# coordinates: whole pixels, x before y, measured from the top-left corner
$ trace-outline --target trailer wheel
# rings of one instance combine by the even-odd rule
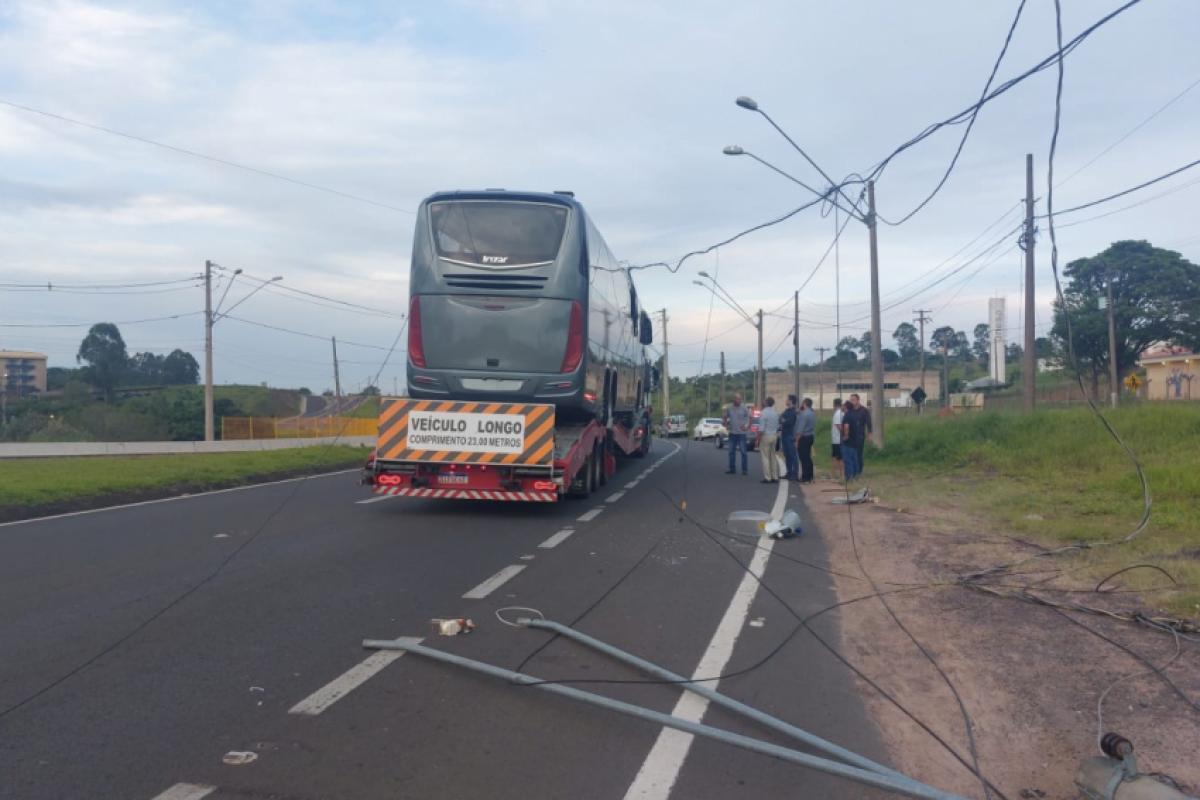
[[[600,480],[600,475],[602,467],[595,455],[595,450],[588,458],[588,467],[587,465],[589,493],[593,493],[599,490]]]
[[[598,478],[598,486],[602,487],[606,485],[608,477],[607,472],[607,440],[605,437],[597,446],[594,452],[593,457],[597,464]]]
[[[589,456],[574,478],[571,482],[566,492],[566,496],[572,499],[582,499],[588,497],[594,489],[593,459]]]

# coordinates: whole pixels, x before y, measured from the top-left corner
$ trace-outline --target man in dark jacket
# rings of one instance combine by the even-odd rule
[[[785,479],[789,481],[799,481],[797,450],[796,445],[797,399],[796,395],[788,395],[785,411],[780,415],[782,449],[785,457],[786,471]]]
[[[848,482],[863,472],[863,453],[867,434],[873,429],[870,411],[862,405],[858,394],[850,394],[848,407],[843,414],[843,427],[842,452],[845,468],[845,478]]]

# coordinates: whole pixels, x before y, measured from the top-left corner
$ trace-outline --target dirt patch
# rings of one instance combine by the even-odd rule
[[[971,520],[952,506],[895,509],[882,502],[848,507],[830,503],[840,492],[833,481],[803,487],[805,502],[827,544],[832,568],[847,575],[869,575],[898,619],[935,660],[957,690],[970,717],[982,774],[1008,798],[1078,798],[1073,778],[1081,759],[1097,754],[1097,700],[1121,676],[1129,676],[1108,693],[1103,706],[1103,730],[1117,731],[1134,742],[1143,771],[1167,773],[1194,794],[1200,782],[1200,709],[1189,706],[1135,658],[1072,623],[1057,610],[990,596],[954,584],[957,575],[1028,557],[1036,546],[976,532]],[[957,701],[937,670],[889,615],[868,580],[833,576],[840,601],[869,597],[841,607],[840,648],[847,658],[971,764],[967,732]],[[985,796],[980,780],[912,719],[861,679],[862,695],[885,740],[895,766],[933,785],[971,797]],[[1088,614],[1071,614],[1075,619],[1160,665],[1176,655],[1174,636]],[[996,582],[1010,587],[1041,581],[1045,588],[1091,590],[1091,585],[1073,585],[1064,564],[1037,558]],[[1182,652],[1165,671],[1192,703],[1200,703],[1200,642],[1181,641]],[[1047,593],[1051,595],[1111,608],[1141,608],[1137,594]]]
[[[341,467],[325,465],[268,472],[226,480],[202,482],[188,482],[153,489],[131,490],[79,497],[47,503],[0,506],[0,522],[10,522],[161,499],[176,497],[216,490],[264,483],[298,477],[312,476],[341,471],[355,466],[356,462]]]

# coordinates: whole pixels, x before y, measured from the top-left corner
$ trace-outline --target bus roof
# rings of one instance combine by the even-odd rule
[[[514,191],[502,189],[487,189],[483,190],[457,190],[437,192],[424,199],[423,204],[441,201],[458,200],[508,200],[556,204],[582,210],[582,206],[573,196],[560,193],[548,192]]]

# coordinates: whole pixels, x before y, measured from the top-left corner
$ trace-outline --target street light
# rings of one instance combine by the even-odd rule
[[[259,285],[249,293],[235,303],[226,311],[222,313],[219,310],[214,313],[214,323],[220,319],[229,315],[235,308],[243,303],[255,294],[270,284],[283,280],[283,276],[275,276],[268,280],[261,281]],[[241,270],[236,270],[235,275],[241,272]]]
[[[866,180],[867,211],[865,215],[857,211],[857,203],[846,194],[842,184],[834,182],[824,170],[750,97],[740,95],[735,101],[737,106],[761,115],[821,176],[832,188],[828,193],[819,193],[805,186],[822,198],[832,195],[835,190],[850,206],[849,214],[867,226],[869,239],[870,263],[871,325],[872,377],[871,401],[877,415],[871,434],[875,446],[882,448],[884,444],[884,378],[881,333],[881,316],[879,292],[877,225],[873,180]],[[727,155],[752,155],[735,145],[724,148]],[[761,163],[790,178],[786,173],[758,158]]]
[[[723,154],[730,156],[748,156],[763,165],[785,178],[800,186],[815,195],[824,199],[828,199],[848,214],[856,218],[860,218],[854,211],[843,208],[835,199],[831,198],[833,187],[825,192],[821,192],[780,168],[751,152],[737,145],[731,145],[723,148]]]
[[[765,392],[765,386],[760,385],[763,375],[763,313],[761,309],[757,311],[757,321],[743,309],[714,278],[701,270],[698,274],[708,279],[714,285],[710,286],[699,280],[692,282],[706,289],[737,313],[748,323],[757,330],[758,338],[758,348],[757,371],[755,382],[755,404],[761,407],[762,396]]]

